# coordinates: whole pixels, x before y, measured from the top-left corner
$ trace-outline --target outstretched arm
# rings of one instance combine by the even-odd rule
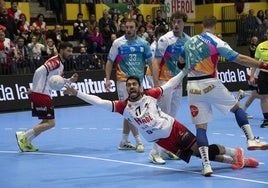
[[[163,89],[163,93],[168,93],[175,88],[181,83],[183,79],[186,75],[188,73],[188,69],[186,68],[185,67],[182,71],[172,78],[166,83],[162,86],[160,87]]]
[[[109,111],[113,111],[113,102],[109,100],[105,100],[100,98],[100,97],[94,95],[86,94],[75,89],[70,85],[68,84],[64,87],[66,87],[66,91],[65,89],[64,94],[74,95],[75,96],[81,99],[86,102],[91,104],[94,105],[101,107]]]

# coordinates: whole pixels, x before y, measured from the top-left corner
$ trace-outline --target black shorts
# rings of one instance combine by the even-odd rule
[[[260,71],[258,77],[258,93],[261,95],[268,94],[268,72]]]

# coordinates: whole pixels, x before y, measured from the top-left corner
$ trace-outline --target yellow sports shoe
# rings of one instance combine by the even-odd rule
[[[25,137],[25,133],[23,132],[16,132],[16,136],[17,142],[19,147],[22,152],[33,152],[38,151],[38,148],[34,147],[32,144],[27,142],[27,138]]]
[[[162,149],[160,153],[160,155],[163,159],[168,160],[179,160],[179,157],[171,152],[166,150]]]

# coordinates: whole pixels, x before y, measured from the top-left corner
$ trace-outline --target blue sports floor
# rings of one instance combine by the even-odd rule
[[[231,147],[240,147],[244,148],[245,156],[256,158],[260,163],[259,167],[255,168],[246,168],[238,170],[232,170],[229,164],[217,163],[212,163],[214,173],[212,177],[205,177],[200,175],[201,167],[201,159],[193,157],[189,164],[179,160],[175,161],[169,161],[164,165],[155,165],[149,162],[147,157],[152,145],[144,140],[145,149],[145,153],[137,153],[134,151],[119,151],[117,148],[121,138],[122,128],[122,118],[119,114],[111,113],[97,107],[87,106],[63,108],[56,108],[56,127],[42,134],[33,141],[33,144],[39,148],[39,152],[29,153],[21,153],[18,148],[15,137],[15,132],[28,129],[39,122],[39,120],[31,117],[31,111],[8,113],[4,113],[0,114],[1,123],[0,130],[0,188],[94,188],[98,187],[107,188],[119,188],[123,187],[132,188],[185,187],[190,188],[194,188],[198,187],[203,188],[221,188],[225,187],[234,188],[268,188],[268,151],[247,151],[245,138],[236,124],[233,113],[223,115],[214,108],[214,120],[210,123],[208,133],[210,143],[219,143]],[[262,116],[258,99],[252,104],[247,111],[255,117],[250,121],[254,134],[268,141],[268,128],[264,129],[258,128],[262,121]],[[183,97],[177,119],[184,124],[195,133],[194,127],[191,123],[189,110],[186,97]],[[129,136],[130,139],[134,144],[132,135]]]

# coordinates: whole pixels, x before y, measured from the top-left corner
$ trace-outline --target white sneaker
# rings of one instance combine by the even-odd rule
[[[247,95],[244,90],[240,89],[238,92],[237,98],[238,100],[239,101],[245,97],[247,96]]]
[[[136,146],[136,152],[143,153],[145,151],[144,147],[142,143],[138,143]]]
[[[160,157],[166,160],[177,160],[180,158],[171,152],[166,150],[161,150],[160,153]]]
[[[213,171],[210,164],[208,162],[207,164],[203,164],[203,168],[202,173],[203,175],[209,177],[207,176],[211,176],[212,173],[213,175]]]
[[[155,164],[161,164],[161,165],[166,163],[166,161],[162,159],[160,155],[158,153],[154,154],[150,153],[148,157],[148,158],[150,161],[151,162]]]
[[[249,140],[248,138],[247,142],[248,146],[247,147],[248,150],[268,150],[268,143],[263,141],[260,141],[258,137],[253,138],[255,139]]]
[[[128,141],[129,142],[121,142],[119,146],[118,147],[119,150],[136,150],[136,148],[132,143]]]

